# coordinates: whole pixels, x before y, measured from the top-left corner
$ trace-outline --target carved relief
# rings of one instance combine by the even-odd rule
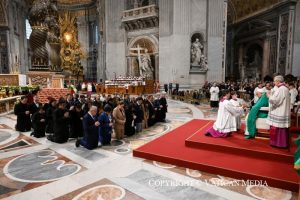
[[[147,6],[139,7],[129,10],[125,10],[123,13],[122,21],[126,30],[126,31],[130,31],[148,28],[158,27],[159,23],[158,16],[158,8],[155,4]]]
[[[276,72],[276,67],[275,69],[276,65],[277,51],[277,40],[276,36],[273,36],[270,40],[270,57],[269,59],[270,73],[268,74],[272,74]]]
[[[32,77],[31,80],[31,85],[37,85],[47,87],[47,77],[41,76],[37,75],[39,76]]]
[[[279,34],[279,46],[278,65],[278,72],[282,74],[285,74],[286,61],[287,53],[287,47],[288,33],[288,29],[289,15],[288,13],[286,14],[281,15],[280,19]]]
[[[0,0],[0,26],[8,26],[6,13],[2,2],[4,1]]]
[[[1,34],[0,35],[0,68],[2,71],[2,73],[9,73],[8,62],[8,54],[7,41],[7,37],[5,33]]]

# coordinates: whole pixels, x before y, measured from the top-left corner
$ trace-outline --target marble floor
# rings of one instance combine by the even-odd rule
[[[111,146],[107,146],[90,151],[80,147],[75,149],[75,139],[63,144],[55,144],[43,138],[36,138],[30,137],[30,132],[20,134],[14,130],[16,118],[13,114],[0,117],[0,199],[45,199],[76,199],[125,199],[132,200],[139,199],[176,200],[189,199],[210,200],[227,199],[234,200],[261,199],[280,200],[297,199],[298,194],[285,190],[263,186],[229,184],[237,180],[231,178],[189,169],[162,163],[132,157],[132,150],[160,136],[194,118],[215,119],[216,113],[211,111],[207,103],[196,106],[168,99],[169,109],[166,123],[160,123],[139,134],[120,141],[114,140]]]

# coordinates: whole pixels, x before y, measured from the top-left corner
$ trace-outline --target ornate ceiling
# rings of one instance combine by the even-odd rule
[[[76,5],[89,4],[93,2],[93,0],[58,0],[59,5],[60,4],[69,5]]]
[[[8,26],[7,21],[6,14],[4,6],[2,2],[2,0],[0,0],[0,27],[3,26]]]
[[[275,5],[286,0],[229,0],[228,3],[228,19],[229,23],[234,23],[241,20],[251,16],[257,13],[266,9],[270,8]]]

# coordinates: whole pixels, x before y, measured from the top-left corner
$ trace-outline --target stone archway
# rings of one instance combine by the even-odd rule
[[[127,53],[127,75],[130,76],[140,76],[142,72],[141,69],[140,65],[142,64],[142,59],[147,53],[149,56],[150,60],[149,65],[150,65],[152,69],[152,73],[148,72],[150,73],[148,77],[153,80],[158,80],[158,41],[156,37],[151,35],[152,36],[139,36],[130,40],[128,44]]]
[[[246,46],[245,51],[245,58],[244,56],[245,62],[245,72],[246,78],[251,79],[263,80],[262,79],[262,67],[263,61],[263,49],[261,45],[257,43],[253,43]]]

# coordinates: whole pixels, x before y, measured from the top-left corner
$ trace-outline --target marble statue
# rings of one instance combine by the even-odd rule
[[[202,58],[202,54],[204,56],[202,52],[203,48],[203,46],[197,37],[196,40],[192,43],[191,48],[191,59],[192,57],[191,62],[192,66],[200,66]]]
[[[154,71],[152,66],[151,63],[150,54],[149,56],[148,51],[149,50],[145,49],[145,53],[141,56],[141,72],[142,72],[141,76],[144,76],[151,80],[153,80],[154,76],[153,78],[153,71]]]
[[[254,56],[253,60],[249,64],[250,67],[259,67],[260,66],[262,61],[261,57],[259,53],[260,52],[256,50]]]

